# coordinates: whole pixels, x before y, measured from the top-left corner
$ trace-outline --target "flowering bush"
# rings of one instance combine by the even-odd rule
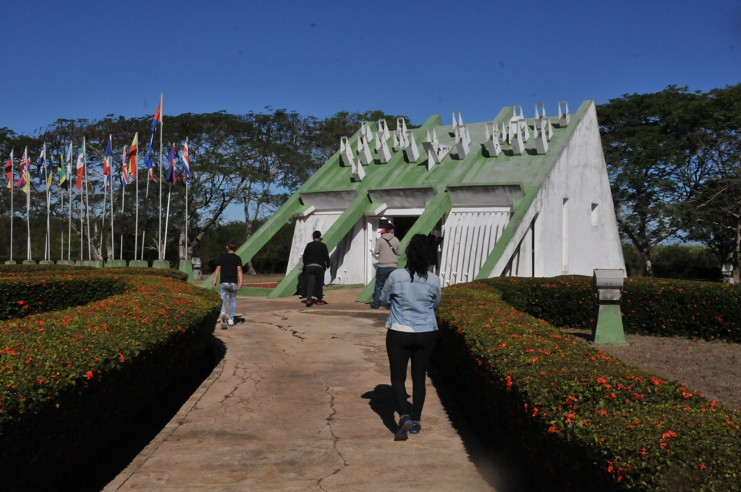
[[[502,280],[490,280],[446,287],[438,314],[440,334],[436,363],[442,374],[462,393],[456,394],[462,407],[470,410],[486,432],[509,443],[517,444],[532,463],[540,463],[545,471],[543,482],[551,489],[606,490],[635,488],[657,490],[727,490],[741,475],[738,413],[706,399],[699,393],[672,381],[663,380],[618,360],[565,334],[545,321],[524,313],[503,300],[499,287]],[[543,306],[560,297],[552,286],[544,287],[541,294],[531,283],[513,278],[506,289],[509,297],[527,299],[534,295]],[[571,311],[570,303],[583,298],[567,291],[564,312]],[[514,288],[518,283],[527,285],[523,293],[517,293]],[[562,322],[569,324],[568,318],[562,315]]]
[[[3,322],[0,326],[0,466],[5,486],[15,483],[19,488],[33,487],[33,479],[44,475],[38,472],[75,455],[91,456],[111,445],[105,439],[122,419],[139,412],[197,358],[211,338],[221,304],[218,294],[178,280],[167,274],[142,274],[140,269],[97,269],[69,272],[54,267],[30,269],[24,274],[17,271],[0,270],[0,285],[4,285],[3,298],[6,302],[32,304],[37,313]],[[70,298],[72,307],[58,308]],[[30,297],[22,290],[26,287],[35,294]]]

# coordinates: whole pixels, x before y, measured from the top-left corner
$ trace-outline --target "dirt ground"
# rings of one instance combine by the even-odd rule
[[[626,334],[627,346],[604,345],[599,348],[627,363],[637,366],[662,378],[678,381],[689,389],[702,392],[706,398],[741,411],[741,344],[736,344],[717,341],[692,340],[680,338],[656,337]],[[586,342],[590,333],[580,330],[564,330]]]

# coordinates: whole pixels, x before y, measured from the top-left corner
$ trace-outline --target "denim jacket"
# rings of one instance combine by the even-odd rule
[[[402,325],[402,331],[424,332],[437,330],[437,323],[434,310],[438,307],[441,301],[441,289],[439,277],[433,273],[429,272],[426,279],[422,278],[415,274],[412,283],[409,272],[405,269],[397,269],[390,274],[384,285],[380,299],[381,305],[390,306],[390,312],[386,327],[394,329],[394,325]]]

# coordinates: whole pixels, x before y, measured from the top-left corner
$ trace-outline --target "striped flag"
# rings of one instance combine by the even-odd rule
[[[127,161],[127,157],[130,156],[130,151],[127,155],[127,153],[125,145],[122,154],[121,177],[121,184],[126,185],[130,182],[129,177]]]
[[[19,166],[20,176],[18,182],[16,183],[16,187],[19,188],[26,193],[30,193],[30,161],[27,155],[27,147],[26,147],[22,158]]]
[[[109,140],[106,147],[104,155],[103,163],[104,185],[106,187],[111,184],[111,174],[112,152],[112,135],[109,134]]]
[[[84,176],[85,166],[85,141],[83,138],[83,142],[78,155],[77,162],[77,167],[76,172],[77,176],[76,183],[76,189],[79,191],[82,187],[82,181]]]
[[[154,134],[152,134],[149,141],[146,156],[145,154],[144,162],[148,170],[149,177],[152,181],[156,181],[154,177],[154,173],[153,169],[154,163],[151,157],[153,150],[152,146]]]
[[[67,169],[65,163],[65,159],[63,154],[60,154],[60,163],[58,171],[57,170],[59,185],[65,190],[67,186]]]
[[[13,172],[12,168],[13,164],[13,150],[11,150],[10,156],[6,162],[5,167],[5,173],[8,180],[7,189],[12,193],[13,185]]]
[[[44,142],[42,149],[42,151],[37,162],[38,186],[41,190],[42,186],[44,190],[48,189],[48,175],[47,171],[46,146]]]
[[[187,137],[184,144],[180,155],[180,159],[183,165],[183,176],[185,181],[189,183],[190,173],[190,164],[188,146]]]
[[[138,142],[138,131],[134,137],[130,148],[128,152],[128,175],[136,177],[137,173],[137,164]]]

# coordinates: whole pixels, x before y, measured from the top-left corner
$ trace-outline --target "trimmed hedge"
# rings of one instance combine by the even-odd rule
[[[679,280],[639,278],[625,280],[620,303],[623,316],[624,332],[646,335],[673,336],[711,340],[717,339],[737,343],[741,343],[741,285]],[[497,288],[506,302],[533,316],[545,319],[555,326],[566,326],[586,328],[594,328],[598,304],[592,288],[592,278],[583,276],[564,276],[552,278],[528,278],[502,277],[485,280],[487,284]]]
[[[525,279],[492,279],[446,287],[438,314],[440,336],[435,361],[440,374],[447,378],[459,404],[468,411],[483,432],[509,444],[543,472],[533,477],[537,487],[553,490],[614,490],[637,489],[662,490],[727,490],[737,486],[741,473],[738,413],[672,381],[665,381],[576,340],[544,321],[523,312],[502,300],[501,284],[509,298],[532,300],[545,312],[554,314],[557,305],[580,316],[579,299],[591,310],[588,298],[577,295],[581,290],[574,279],[537,279],[545,285],[541,290]],[[567,314],[562,314],[559,321],[573,325]],[[552,284],[568,284],[563,294]]]
[[[79,483],[86,473],[77,466],[110,447],[119,423],[141,412],[161,392],[189,368],[210,342],[221,304],[217,293],[177,280],[167,271],[164,275],[132,269],[94,269],[72,274],[75,278],[106,289],[82,289],[73,296],[77,303],[87,296],[93,301],[73,307],[36,314],[3,322],[0,327],[0,469],[5,487],[22,489],[44,487],[52,483]],[[30,269],[24,277],[17,273],[2,272],[5,281],[11,277],[16,286],[28,285],[30,289],[45,294],[39,308],[60,306],[70,293],[67,275],[57,275],[58,268],[44,269]],[[99,298],[101,290],[116,292],[103,299]]]

